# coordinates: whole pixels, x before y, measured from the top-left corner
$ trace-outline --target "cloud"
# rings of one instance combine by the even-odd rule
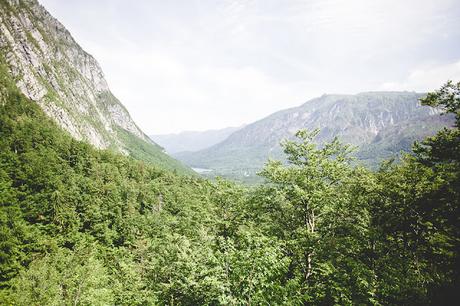
[[[308,93],[306,84],[281,83],[253,67],[228,67],[202,66],[191,69],[187,66],[168,58],[153,56],[140,56],[135,59],[117,68],[126,72],[124,75],[132,75],[136,72],[136,78],[129,78],[109,79],[115,93],[122,101],[129,100],[132,104],[130,111],[135,120],[143,123],[155,121],[155,125],[167,131],[179,132],[188,126],[196,130],[204,130],[210,127],[229,126],[241,123],[251,122],[269,114],[275,109],[281,109],[290,105],[303,103],[306,95],[311,96],[318,93]],[[142,65],[143,70],[138,70],[137,65]]]
[[[393,90],[397,91],[402,90],[424,92],[432,91],[438,88],[448,80],[452,80],[457,82],[460,81],[460,60],[454,62],[445,64],[435,64],[425,65],[412,70],[407,76],[406,78],[401,81],[383,83],[380,87],[381,90]]]
[[[141,128],[152,134],[218,128],[252,122],[278,110],[298,105],[315,96],[325,93],[354,93],[372,90],[411,90],[424,91],[436,88],[448,78],[457,78],[460,44],[460,2],[453,0],[346,0],[288,0],[162,1],[138,0],[130,6],[123,0],[79,1],[40,0],[67,27],[84,48],[100,62],[112,91],[128,109]]]

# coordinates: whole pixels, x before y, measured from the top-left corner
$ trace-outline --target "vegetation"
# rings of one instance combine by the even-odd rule
[[[121,139],[126,146],[126,149],[132,158],[154,164],[162,169],[168,170],[180,174],[193,176],[197,175],[195,171],[181,163],[181,162],[172,158],[163,151],[163,149],[156,144],[147,142],[127,131],[118,127],[116,129],[119,139]]]
[[[177,175],[125,156],[93,149],[90,145],[74,140],[47,118],[38,106],[20,94],[7,74],[1,73],[0,99],[0,303],[6,305],[153,305],[261,305],[347,305],[351,304],[396,305],[447,305],[451,298],[458,298],[459,276],[459,212],[460,136],[459,131],[460,83],[450,83],[423,99],[423,103],[440,108],[456,116],[456,125],[414,146],[414,154],[405,156],[401,163],[386,162],[377,172],[354,166],[350,160],[350,148],[334,140],[319,148],[312,142],[318,132],[298,131],[296,141],[286,141],[283,145],[289,164],[269,160],[260,175],[267,181],[258,187],[248,188],[223,180],[212,182],[198,178]]]

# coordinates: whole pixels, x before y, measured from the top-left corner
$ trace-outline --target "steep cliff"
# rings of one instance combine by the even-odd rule
[[[36,0],[0,0],[0,45],[1,53],[18,87],[25,96],[38,103],[45,112],[74,137],[79,140],[85,140],[98,148],[104,149],[108,148],[156,163],[168,169],[186,169],[182,165],[162,152],[162,148],[149,139],[134,122],[126,109],[110,91],[101,68],[95,59],[81,48],[61,23],[51,15]]]

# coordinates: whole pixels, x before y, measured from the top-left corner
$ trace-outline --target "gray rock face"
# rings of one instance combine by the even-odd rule
[[[111,93],[100,67],[96,60],[79,46],[60,22],[53,17],[35,0],[6,0],[0,2],[0,48],[18,87],[25,95],[39,104],[47,114],[74,137],[80,140],[85,140],[99,148],[106,148],[111,147],[123,152],[125,145],[117,133],[117,126],[148,142],[152,142],[136,125],[125,108],[121,104]]]
[[[423,94],[411,92],[368,92],[355,95],[326,95],[313,99],[298,107],[284,110],[273,114],[248,126],[243,129],[232,134],[222,145],[230,147],[234,145],[255,146],[278,146],[281,139],[290,138],[300,129],[321,129],[318,139],[320,142],[330,140],[338,135],[343,142],[355,145],[372,142],[379,133],[388,128],[406,122],[416,123],[422,122],[431,116],[439,114],[439,110],[421,105],[419,101]]]

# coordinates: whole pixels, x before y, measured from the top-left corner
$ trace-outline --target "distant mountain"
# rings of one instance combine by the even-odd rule
[[[139,128],[132,119],[126,109],[110,91],[101,68],[95,59],[81,48],[62,24],[52,16],[36,0],[1,0],[0,5],[0,47],[2,60],[7,66],[10,74],[14,77],[17,86],[25,96],[38,103],[41,108],[64,129],[77,139],[86,141],[99,148],[109,148],[156,164],[164,168],[190,172],[186,167],[163,152],[161,147],[152,142]]]
[[[367,92],[354,95],[325,95],[311,100],[300,106],[280,111],[247,126],[235,132],[225,140],[207,149],[191,153],[185,152],[175,156],[192,167],[210,169],[209,175],[221,175],[226,177],[247,180],[253,180],[255,176],[269,157],[283,159],[283,154],[279,144],[282,139],[292,138],[295,132],[300,129],[312,130],[317,128],[321,130],[317,140],[321,143],[338,136],[342,142],[352,144],[359,148],[356,154],[359,160],[367,165],[374,166],[384,159],[403,150],[409,150],[413,141],[418,140],[434,133],[441,128],[453,122],[452,117],[440,116],[439,110],[425,106],[421,106],[418,100],[423,94],[411,92]]]
[[[164,148],[168,153],[172,154],[180,152],[189,151],[191,152],[201,150],[212,146],[224,140],[234,132],[242,128],[243,126],[238,127],[230,127],[221,129],[201,131],[186,131],[174,134],[167,134],[151,135],[150,138]]]

